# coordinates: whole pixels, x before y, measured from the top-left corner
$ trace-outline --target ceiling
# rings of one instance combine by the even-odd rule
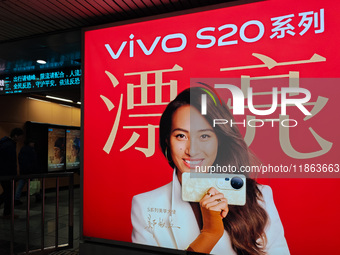
[[[136,18],[197,7],[229,1],[223,0],[29,0],[0,0],[0,8],[1,12],[0,19],[0,43],[36,35],[73,29],[78,29],[83,27]]]
[[[230,2],[234,0],[0,0],[0,75],[8,74],[22,71],[25,67],[38,65],[36,59],[43,59],[49,61],[58,61],[63,60],[64,66],[69,66],[80,65],[81,61],[81,28],[149,16],[199,7],[226,2]],[[63,96],[65,93],[80,100],[80,89],[73,91],[58,91],[54,93],[58,96]]]

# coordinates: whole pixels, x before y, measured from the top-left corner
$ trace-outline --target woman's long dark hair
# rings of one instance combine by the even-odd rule
[[[255,255],[260,255],[265,254],[264,249],[266,242],[265,227],[268,221],[268,216],[265,210],[259,205],[258,200],[262,200],[262,194],[255,180],[247,178],[246,187],[246,204],[242,206],[229,205],[229,211],[227,216],[223,221],[225,229],[229,234],[233,248],[237,254],[244,255],[248,254]],[[225,125],[215,125],[214,130],[218,139],[218,153],[214,164],[236,166],[237,170],[242,166],[250,166],[256,164],[256,158],[250,151],[236,125],[230,125],[229,123]],[[189,105],[194,107],[201,113],[201,95],[206,94],[207,88],[194,87],[183,91],[168,105],[163,114],[160,121],[160,145],[163,153],[167,158],[170,165],[175,167],[171,157],[169,146],[172,118],[175,111],[182,106]],[[222,119],[235,121],[227,106],[217,96],[214,92],[209,91],[210,95],[207,95],[207,115],[201,115],[207,120],[212,127],[213,119]]]

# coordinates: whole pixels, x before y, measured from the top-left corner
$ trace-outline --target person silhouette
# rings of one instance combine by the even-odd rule
[[[38,168],[37,154],[35,150],[35,141],[31,139],[27,139],[24,145],[21,149],[18,156],[19,168],[20,174],[22,175],[26,175],[35,173],[39,173]],[[23,187],[24,187],[28,180],[24,179],[19,179],[17,187],[15,193],[15,205],[21,205],[22,203],[20,200],[21,195]],[[40,201],[40,193],[36,193],[36,201]]]
[[[9,137],[7,136],[3,137],[0,141],[0,176],[13,176],[17,175],[17,161],[16,146],[17,142],[22,140],[24,136],[24,131],[20,128],[14,128],[11,132]],[[0,182],[4,192],[0,196],[0,204],[4,203],[3,218],[10,218],[11,212],[11,201],[12,203],[11,194],[11,180],[3,180]]]

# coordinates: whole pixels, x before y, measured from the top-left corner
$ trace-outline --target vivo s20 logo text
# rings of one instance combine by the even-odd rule
[[[243,24],[238,32],[238,28],[235,24],[226,24],[216,28],[214,27],[205,27],[198,30],[196,34],[199,43],[196,44],[196,48],[206,49],[212,47],[217,44],[218,48],[220,46],[239,44],[236,36],[237,32],[239,37],[243,42],[250,43],[256,42],[262,38],[264,34],[264,25],[260,21],[252,20]],[[119,58],[124,50],[129,52],[129,57],[134,57],[136,51],[141,51],[148,56],[152,54],[156,47],[160,47],[164,53],[171,53],[183,51],[187,45],[188,39],[186,35],[182,33],[175,33],[164,36],[156,36],[153,40],[151,45],[146,46],[142,38],[135,40],[135,35],[130,33],[129,40],[123,41],[119,46],[119,48],[112,48],[110,44],[105,44],[106,49],[114,61]],[[245,31],[250,26],[256,26],[258,31],[257,35],[251,38],[247,37]],[[217,30],[219,31],[226,30],[226,33],[218,37],[213,33],[218,33]],[[176,40],[176,46],[169,46],[169,41]]]

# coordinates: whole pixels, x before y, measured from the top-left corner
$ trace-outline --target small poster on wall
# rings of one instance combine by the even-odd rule
[[[80,167],[80,130],[73,130],[67,129],[66,132],[66,170],[77,169]]]
[[[48,171],[55,171],[64,170],[65,168],[65,129],[52,128],[48,128]]]

